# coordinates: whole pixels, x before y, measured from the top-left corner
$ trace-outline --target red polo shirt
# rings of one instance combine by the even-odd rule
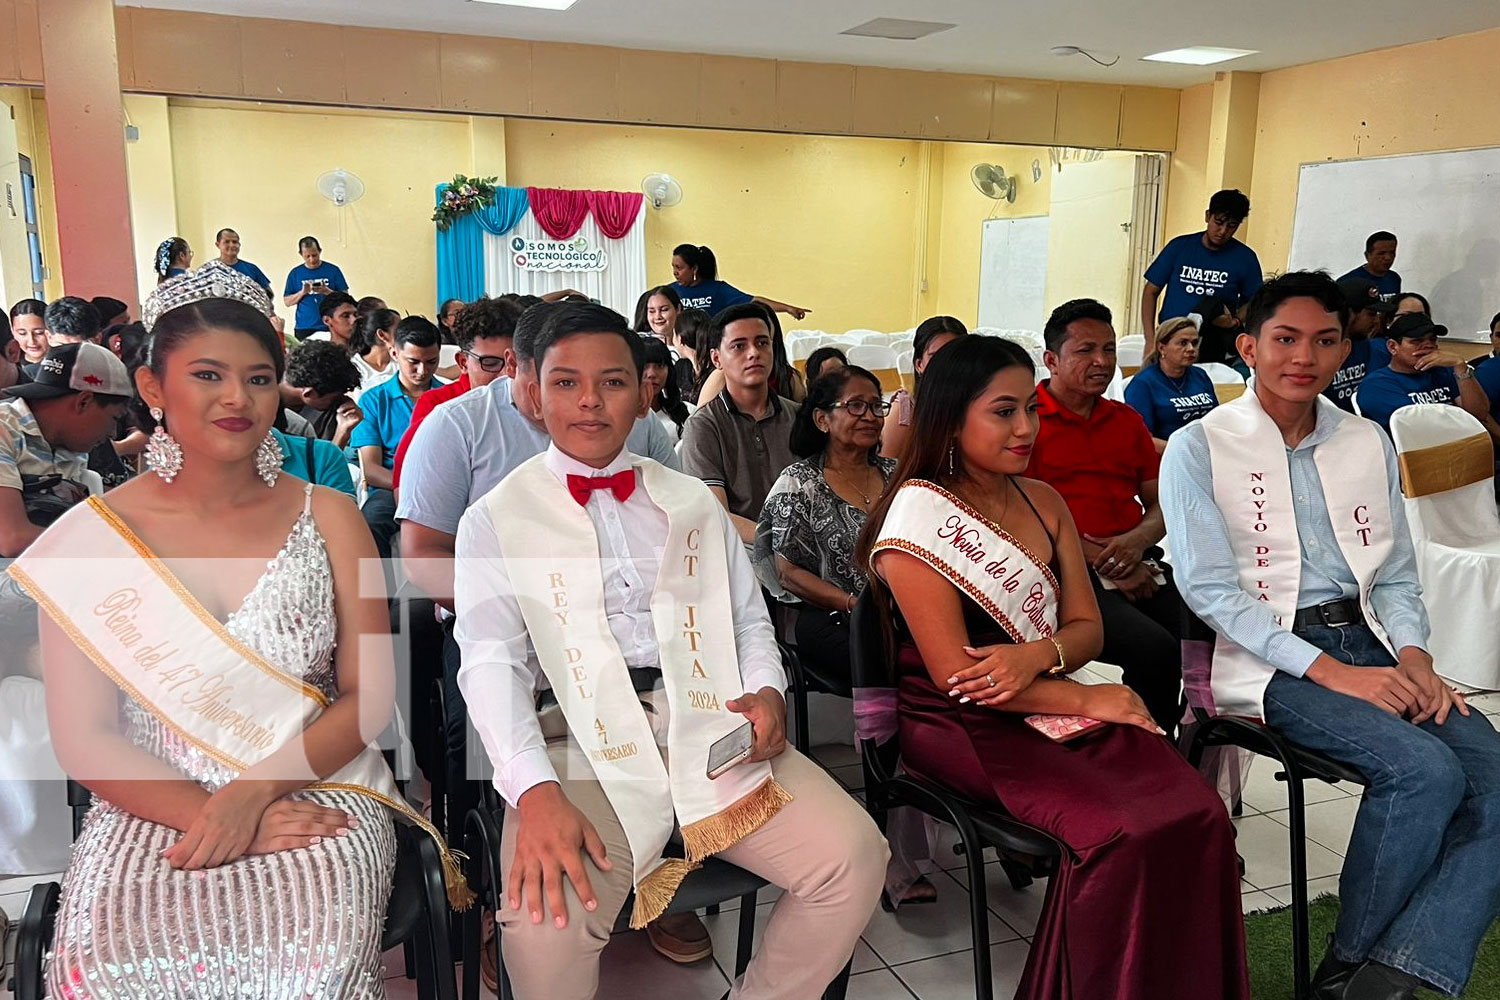
[[[402,466],[405,455],[418,428],[427,415],[435,408],[442,403],[462,395],[470,389],[470,384],[466,370],[454,382],[429,390],[421,394],[415,404],[409,425],[399,444],[394,458],[393,473],[393,484],[399,489]]]
[[[1142,483],[1158,479],[1160,460],[1142,417],[1128,405],[1102,398],[1097,399],[1087,419],[1062,406],[1048,391],[1048,380],[1038,387],[1040,428],[1026,475],[1052,485],[1066,501],[1080,533],[1107,538],[1135,528],[1145,516],[1137,497]]]

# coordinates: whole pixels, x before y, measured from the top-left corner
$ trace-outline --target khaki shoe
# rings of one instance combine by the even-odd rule
[[[646,932],[653,947],[662,955],[672,961],[685,964],[712,957],[713,945],[707,929],[694,912],[661,916],[647,925]]]

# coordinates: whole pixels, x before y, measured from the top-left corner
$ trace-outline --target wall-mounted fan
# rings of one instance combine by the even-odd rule
[[[358,200],[365,193],[365,184],[358,176],[340,167],[320,175],[315,182],[316,191],[339,208]]]
[[[645,196],[656,209],[673,206],[679,203],[684,195],[681,184],[667,173],[651,173],[643,179],[641,187]]]
[[[1016,198],[1017,184],[1015,178],[1007,176],[1003,168],[995,164],[981,163],[975,165],[971,170],[971,180],[978,191],[989,198],[1014,203]]]

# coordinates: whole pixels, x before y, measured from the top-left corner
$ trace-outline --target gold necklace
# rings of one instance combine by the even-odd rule
[[[853,482],[850,478],[830,466],[825,465],[825,470],[834,472],[842,480],[859,494],[862,499],[863,506],[868,507],[873,503],[873,498],[864,492],[857,483]]]

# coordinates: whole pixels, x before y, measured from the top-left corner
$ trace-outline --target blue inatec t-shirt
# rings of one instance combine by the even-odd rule
[[[1354,397],[1366,376],[1370,373],[1389,366],[1390,358],[1387,340],[1383,339],[1352,340],[1350,353],[1330,384],[1323,392],[1324,396],[1346,411],[1354,412]]]
[[[257,265],[238,257],[231,267],[236,271],[254,281],[265,289],[268,294],[272,292],[270,280]],[[300,289],[300,279],[297,285]]]
[[[669,286],[678,294],[683,308],[696,308],[704,310],[711,316],[731,306],[752,301],[752,296],[722,280],[700,282],[690,287],[674,282]]]
[[[289,296],[301,291],[303,282],[313,280],[319,281],[326,280],[332,290],[348,292],[348,285],[340,269],[324,259],[316,269],[300,264],[288,273],[283,296]],[[324,294],[308,294],[296,304],[295,330],[327,330],[318,311]]]
[[[1155,362],[1142,367],[1125,388],[1125,401],[1140,414],[1153,437],[1164,439],[1188,423],[1200,419],[1219,404],[1211,378],[1202,368],[1191,365],[1180,379],[1169,378]]]
[[[1444,367],[1408,374],[1387,367],[1367,373],[1356,394],[1359,410],[1362,415],[1378,423],[1389,432],[1390,417],[1397,409],[1418,403],[1457,404],[1460,393],[1456,377],[1450,368]]]
[[[1500,356],[1492,356],[1474,368],[1475,377],[1490,401],[1491,407],[1490,412],[1496,419],[1500,419]]]
[[[1381,300],[1390,302],[1401,290],[1402,281],[1399,274],[1391,270],[1378,278],[1369,272],[1363,264],[1336,279],[1342,281],[1355,278],[1370,282],[1375,286]]]
[[[1262,269],[1255,252],[1234,238],[1221,250],[1211,250],[1203,244],[1203,231],[1177,237],[1169,242],[1145,272],[1146,280],[1163,290],[1158,315],[1161,320],[1189,315],[1200,297],[1211,295],[1226,299],[1233,308],[1253,296],[1263,283]]]

